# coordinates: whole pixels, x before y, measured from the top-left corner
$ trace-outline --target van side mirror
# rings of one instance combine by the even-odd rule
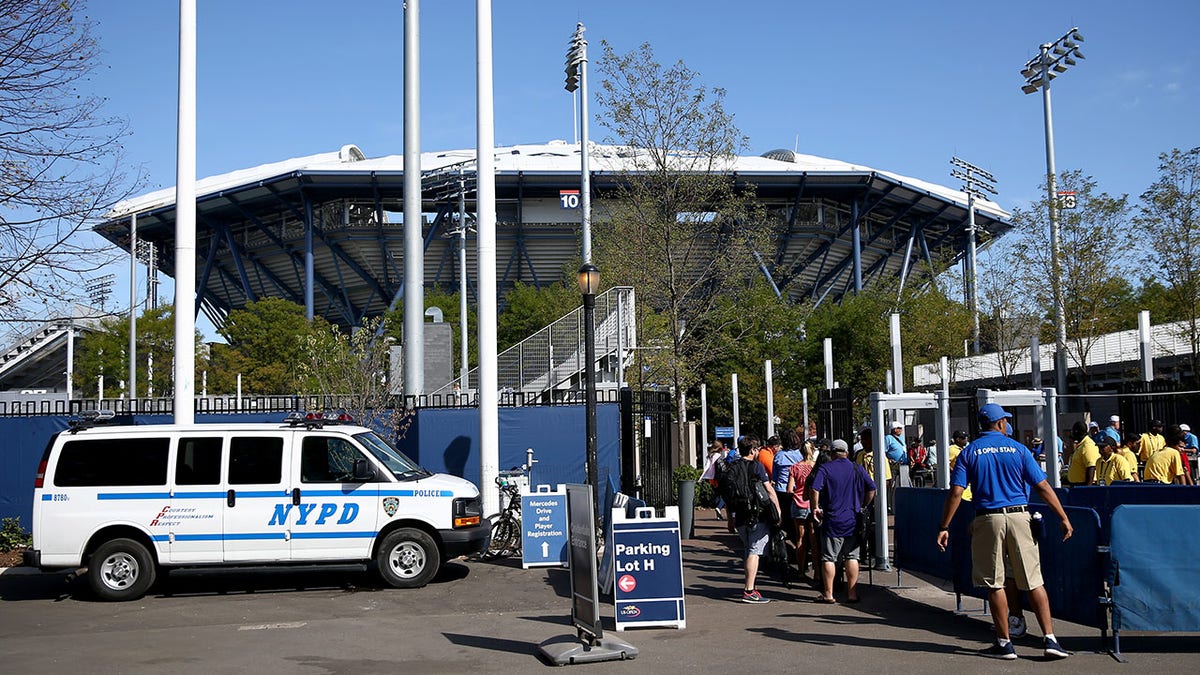
[[[373,482],[377,477],[376,471],[372,467],[366,459],[357,459],[354,464],[353,478],[354,482]]]

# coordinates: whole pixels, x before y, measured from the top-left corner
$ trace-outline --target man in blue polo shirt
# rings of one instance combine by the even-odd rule
[[[988,598],[996,633],[996,643],[982,653],[987,656],[1009,660],[1017,658],[1009,633],[1008,594],[1026,591],[1044,637],[1045,658],[1066,658],[1069,654],[1058,643],[1054,635],[1048,598],[1041,573],[1038,544],[1033,532],[1035,524],[1028,508],[1027,488],[1033,487],[1061,520],[1064,541],[1072,536],[1073,528],[1057,497],[1028,449],[1008,436],[1010,415],[999,404],[989,403],[979,409],[979,423],[983,433],[961,452],[951,474],[951,488],[944,507],[936,544],[944,552],[949,540],[948,527],[959,505],[965,486],[971,484],[976,517],[971,523],[973,584],[988,588]]]

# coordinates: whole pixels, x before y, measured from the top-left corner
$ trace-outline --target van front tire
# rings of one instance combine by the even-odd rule
[[[139,599],[149,590],[155,581],[157,570],[152,556],[145,546],[134,540],[122,538],[111,540],[99,546],[89,559],[87,577],[90,588],[100,599],[108,601],[127,601]]]
[[[440,567],[440,552],[436,543],[431,536],[422,530],[411,528],[402,528],[389,533],[384,539],[376,553],[375,564],[378,573],[385,583],[396,588],[417,588],[425,586],[436,574]]]

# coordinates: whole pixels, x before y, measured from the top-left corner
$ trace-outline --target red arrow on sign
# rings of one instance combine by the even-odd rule
[[[636,588],[636,580],[632,575],[626,574],[619,579],[617,583],[618,587],[624,592],[628,593]]]

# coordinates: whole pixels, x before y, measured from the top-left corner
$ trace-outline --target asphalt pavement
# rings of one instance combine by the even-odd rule
[[[361,568],[173,572],[144,599],[126,604],[92,601],[80,580],[18,568],[0,575],[0,652],[5,672],[254,673],[536,673],[551,668],[538,657],[540,642],[571,635],[568,571],[558,568],[521,569],[516,559],[498,562],[458,561],[448,563],[432,585],[416,590],[383,589]],[[815,668],[817,672],[1017,672],[1096,673],[1141,671],[1195,673],[1200,666],[1200,643],[1194,634],[1123,634],[1122,647],[1130,663],[1122,666],[1102,651],[1097,630],[1058,621],[1055,632],[1064,647],[1077,653],[1065,661],[1045,662],[1041,656],[1041,639],[1030,614],[1030,636],[1017,641],[1018,661],[996,662],[977,655],[990,641],[990,619],[979,615],[981,600],[963,600],[972,614],[957,615],[952,591],[908,574],[884,573],[863,574],[861,604],[817,604],[818,591],[802,583],[786,588],[765,569],[757,586],[773,602],[756,606],[740,603],[741,563],[732,538],[711,511],[697,511],[696,537],[683,543],[687,622],[685,628],[642,628],[616,634],[639,649],[636,660],[567,667],[614,673],[781,672]],[[613,605],[602,606],[607,632],[612,630]]]

